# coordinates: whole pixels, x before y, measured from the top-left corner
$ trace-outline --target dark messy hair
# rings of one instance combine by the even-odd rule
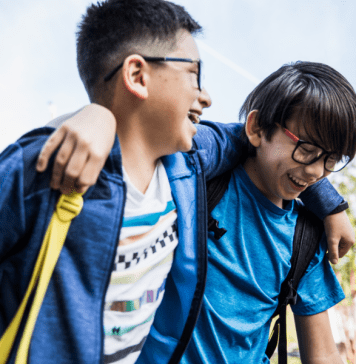
[[[299,61],[293,64],[283,66],[264,80],[249,94],[242,107],[239,114],[240,119],[246,120],[250,111],[258,109],[257,118],[258,125],[266,134],[266,138],[270,141],[277,128],[276,123],[286,128],[286,123],[292,118],[301,124],[311,142],[321,144],[326,149],[336,153],[340,156],[354,157],[356,152],[356,95],[354,90],[347,80],[338,72],[326,64]],[[242,132],[243,142],[249,156],[255,156],[256,150],[249,142],[244,128]]]
[[[78,27],[77,38],[77,64],[80,76],[91,99],[93,90],[99,78],[112,69],[108,69],[120,63],[137,43],[150,45],[157,41],[169,43],[173,49],[176,43],[176,35],[179,30],[186,30],[193,35],[201,30],[201,26],[187,13],[183,7],[164,0],[106,0],[89,6]]]

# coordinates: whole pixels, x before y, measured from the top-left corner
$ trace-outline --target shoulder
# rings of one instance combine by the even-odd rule
[[[197,133],[194,139],[199,149],[205,149],[210,143],[218,141],[221,143],[232,138],[239,138],[239,136],[243,127],[243,124],[237,123],[221,123],[209,121],[201,121],[197,126]]]
[[[0,155],[0,174],[3,182],[7,179],[12,179],[17,178],[22,181],[23,185],[24,196],[28,195],[32,189],[39,189],[45,186],[49,187],[50,174],[52,169],[48,167],[46,172],[40,174],[36,170],[36,164],[38,155],[43,145],[53,130],[53,128],[46,127],[33,130],[23,136],[14,143],[8,146]]]

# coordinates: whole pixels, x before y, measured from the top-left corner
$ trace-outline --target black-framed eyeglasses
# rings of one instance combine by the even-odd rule
[[[310,165],[314,163],[320,159],[324,156],[326,156],[324,160],[324,167],[326,171],[331,172],[337,172],[344,168],[350,161],[350,157],[346,156],[339,157],[336,153],[329,152],[324,149],[318,145],[305,141],[301,140],[286,128],[283,128],[286,135],[295,142],[297,143],[294,150],[292,154],[292,159],[298,163],[306,165]]]
[[[163,57],[156,57],[142,56],[143,59],[149,62],[180,62],[197,63],[198,67],[198,70],[197,79],[199,91],[202,91],[201,72],[202,67],[202,63],[200,59],[181,58]],[[122,62],[109,73],[104,77],[104,81],[106,82],[110,80],[118,71],[123,65],[123,62]]]

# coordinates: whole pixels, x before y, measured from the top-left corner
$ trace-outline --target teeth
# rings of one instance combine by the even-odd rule
[[[295,177],[289,174],[288,173],[289,178],[293,180],[294,182],[302,187],[306,187],[307,185],[307,183],[306,182]]]
[[[193,112],[189,111],[188,114],[189,119],[195,124],[198,124],[200,122],[200,118],[199,115]]]

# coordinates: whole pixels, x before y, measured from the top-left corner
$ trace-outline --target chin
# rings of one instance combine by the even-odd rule
[[[191,150],[192,146],[192,141],[189,142],[191,143],[185,143],[184,146],[183,145],[180,149],[181,152],[189,152]]]
[[[299,197],[301,193],[288,193],[290,194],[286,194],[283,199],[287,201],[290,201],[295,199]]]

